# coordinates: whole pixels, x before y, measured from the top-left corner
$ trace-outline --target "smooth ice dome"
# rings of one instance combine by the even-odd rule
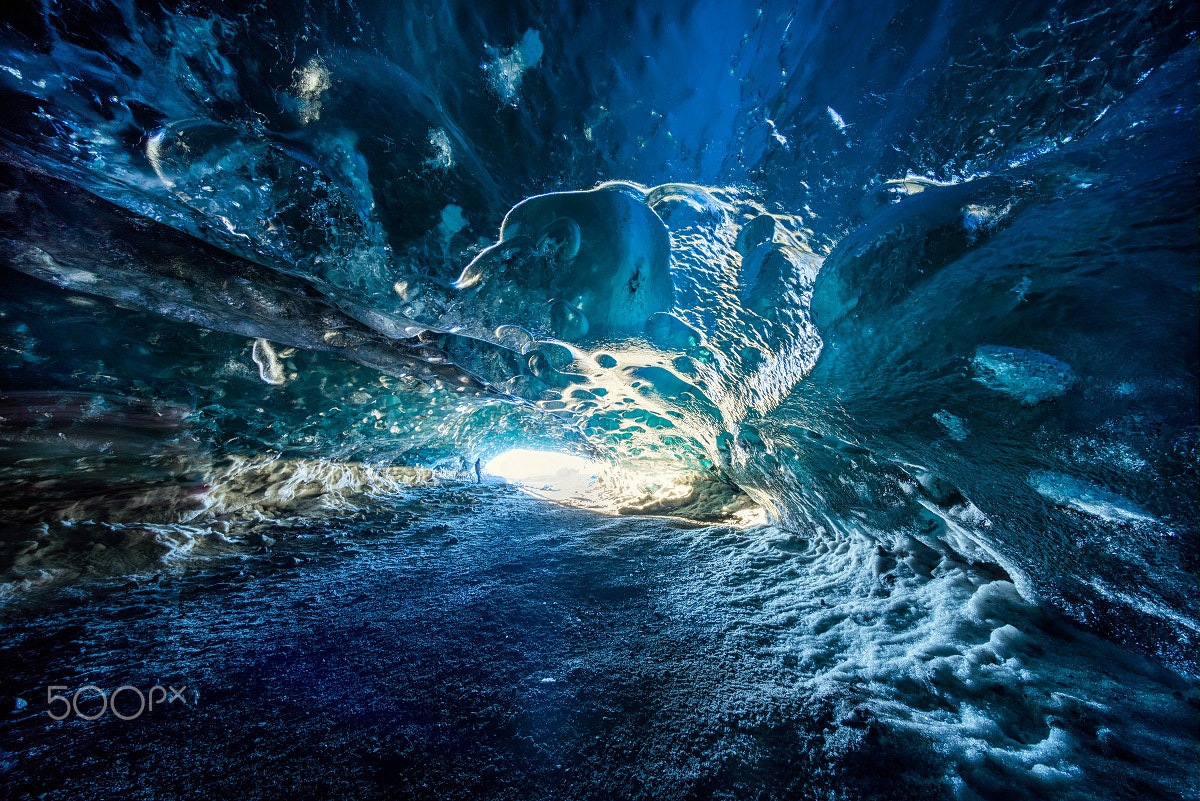
[[[460,289],[471,289],[490,280],[507,291],[514,286],[546,294],[551,311],[551,328],[557,337],[570,341],[626,336],[640,332],[649,316],[672,307],[672,286],[669,273],[670,243],[665,224],[646,206],[643,194],[633,186],[607,185],[585,192],[565,192],[542,195],[524,200],[505,215],[498,243],[482,252],[465,269],[455,284]]]

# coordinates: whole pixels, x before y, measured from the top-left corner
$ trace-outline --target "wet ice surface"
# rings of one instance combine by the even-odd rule
[[[1185,798],[1196,792],[1194,688],[1174,674],[1024,602],[994,567],[975,567],[919,546],[893,553],[854,538],[809,541],[771,528],[702,527],[663,518],[610,517],[547,503],[504,486],[416,488],[357,515],[259,530],[245,544],[195,555],[174,570],[36,591],[5,607],[0,662],[8,666],[4,692],[28,705],[1,719],[3,787],[16,798],[338,797],[485,798]],[[136,719],[49,720],[46,686],[148,687],[154,684],[187,685],[191,706],[171,705]]]

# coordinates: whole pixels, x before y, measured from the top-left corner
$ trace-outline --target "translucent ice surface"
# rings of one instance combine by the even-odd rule
[[[669,516],[718,527],[659,556],[684,571],[675,588],[763,647],[730,650],[714,688],[769,652],[815,687],[855,686],[865,708],[820,705],[825,756],[877,724],[941,746],[936,795],[1001,798],[1010,782],[1027,796],[1097,797],[1168,762],[1176,743],[1135,769],[1127,751],[1155,738],[1122,722],[1112,686],[1089,697],[1068,674],[1086,660],[1075,631],[1128,657],[1128,673],[1150,678],[1137,711],[1199,674],[1198,382],[1196,9],[1166,0],[1116,4],[1071,0],[1046,4],[697,2],[634,4],[441,1],[230,4],[18,3],[0,14],[0,553],[5,602],[18,606],[161,569],[173,574],[222,558],[309,559],[287,533],[354,521],[423,488],[425,512],[508,491],[488,467],[512,452],[565,454],[589,465],[556,501],[586,508],[569,525],[671,540]],[[734,773],[705,782],[639,785],[640,797],[749,797],[751,780]],[[714,726],[784,733],[733,707],[713,714]],[[449,524],[431,519],[421,530],[445,549],[466,545]],[[561,476],[545,456],[522,479],[539,492]],[[544,549],[609,547],[574,527]],[[384,539],[409,518],[399,512],[367,526]],[[509,796],[575,797],[531,781]],[[1059,645],[1065,662],[1038,662]]]

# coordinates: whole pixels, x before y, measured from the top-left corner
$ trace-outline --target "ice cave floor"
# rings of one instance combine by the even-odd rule
[[[502,485],[423,488],[347,517],[260,526],[239,544],[212,544],[157,572],[86,580],[10,599],[0,617],[0,663],[20,667],[2,680],[14,711],[0,718],[0,789],[13,798],[436,798],[440,799],[1185,798],[1196,791],[1194,688],[1168,670],[1092,637],[1019,596],[1006,578],[943,554],[904,558],[854,540],[814,542],[767,527],[702,526],[663,518],[611,517],[546,502]],[[47,702],[47,676],[61,689],[172,686],[182,696],[127,721],[107,712],[53,722]],[[99,697],[87,689],[77,701],[83,716],[100,712]],[[137,709],[137,696],[128,690],[118,704],[127,718]]]

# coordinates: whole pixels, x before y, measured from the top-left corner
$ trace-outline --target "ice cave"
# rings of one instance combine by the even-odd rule
[[[18,799],[482,799],[539,801],[1193,799],[1200,796],[1200,461],[1199,5],[1181,1],[544,0],[6,0],[0,25],[0,797]]]

